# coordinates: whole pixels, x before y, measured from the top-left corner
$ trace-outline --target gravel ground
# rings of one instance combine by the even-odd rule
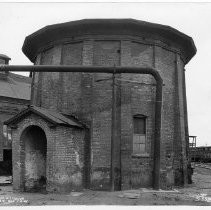
[[[53,194],[31,193],[20,193],[12,191],[12,186],[0,186],[0,206],[22,206],[59,205],[133,205],[131,206],[140,205],[178,205],[207,206],[211,206],[211,169],[204,164],[196,164],[193,177],[193,184],[189,185],[184,188],[179,188],[168,191],[161,190],[157,191],[150,189],[146,189],[142,188],[137,190],[132,190],[111,192],[97,191],[85,190],[81,192],[73,192],[69,194]]]

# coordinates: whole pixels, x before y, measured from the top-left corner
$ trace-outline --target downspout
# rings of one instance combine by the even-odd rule
[[[187,168],[187,182],[188,184],[191,183],[192,176],[191,172],[190,168],[191,170],[191,163],[189,151],[189,134],[188,121],[188,117],[187,102],[186,87],[185,70],[184,68],[183,71],[183,95],[184,109],[184,113],[185,117],[184,115],[185,127],[185,132],[186,148],[186,152]]]
[[[156,93],[155,116],[155,132],[154,149],[154,153],[153,184],[153,188],[155,189],[159,189],[160,187],[160,155],[161,133],[161,127],[162,105],[162,91],[163,81],[160,75],[154,68],[148,67],[125,67],[119,66],[115,67],[115,73],[113,67],[93,66],[74,66],[64,65],[60,66],[50,65],[34,65],[30,66],[24,65],[8,65],[10,66],[5,65],[1,65],[0,68],[1,71],[8,71],[19,72],[23,71],[34,72],[73,72],[96,73],[107,73],[118,74],[122,73],[139,74],[149,74],[153,76],[156,81]],[[115,158],[112,155],[111,159]]]

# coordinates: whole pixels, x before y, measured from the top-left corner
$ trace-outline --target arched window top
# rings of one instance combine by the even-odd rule
[[[147,116],[142,114],[137,114],[132,117],[136,118],[147,118]]]

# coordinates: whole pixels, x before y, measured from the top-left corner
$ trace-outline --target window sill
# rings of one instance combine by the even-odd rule
[[[149,158],[151,156],[147,153],[143,153],[145,154],[132,154],[132,159],[133,157],[136,158],[143,158],[144,157]]]

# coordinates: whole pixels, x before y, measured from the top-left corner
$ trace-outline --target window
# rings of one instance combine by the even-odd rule
[[[7,127],[7,125],[3,125],[3,134],[6,139],[7,142],[10,143],[11,143],[12,139],[11,134],[11,128]]]
[[[146,153],[146,116],[140,115],[136,115],[138,116],[134,116],[133,121],[134,130],[133,137],[133,154],[142,154]]]

